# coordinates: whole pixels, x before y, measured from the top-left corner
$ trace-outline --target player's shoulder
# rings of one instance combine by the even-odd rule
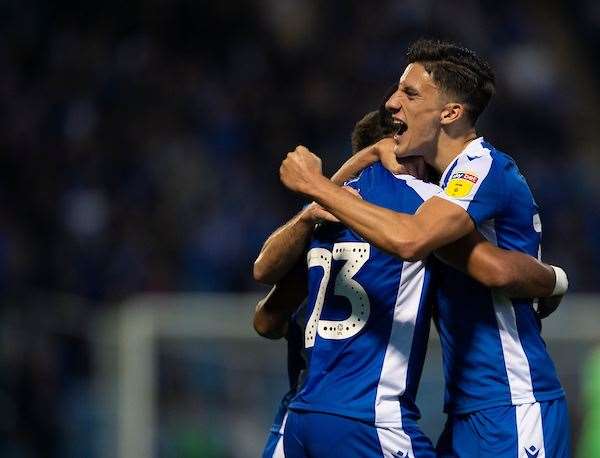
[[[365,168],[359,172],[357,176],[348,180],[344,182],[344,186],[352,187],[356,189],[365,184],[372,182],[377,176],[380,172],[379,170],[380,162],[375,162]]]
[[[475,184],[481,180],[504,180],[512,174],[517,175],[518,169],[513,158],[495,147],[481,136],[470,143],[448,168],[441,180],[446,183],[452,180],[466,180]]]
[[[403,202],[407,205],[412,205],[411,202],[418,203],[427,200],[441,192],[441,188],[436,184],[425,182],[411,175],[405,174],[394,174],[385,168],[381,162],[377,162],[367,167],[356,178],[345,183],[347,185],[358,189],[364,199],[376,201],[380,204],[385,205],[386,198],[397,205]]]
[[[409,188],[424,201],[429,199],[434,196],[438,195],[442,190],[437,184],[426,182],[420,179],[410,175],[393,175],[394,179],[401,181],[405,186]]]
[[[518,171],[515,161],[509,154],[497,148],[489,142],[481,137],[467,147],[462,155],[464,160],[478,164],[489,164],[491,169],[498,172]]]
[[[529,187],[525,178],[522,174],[515,160],[508,154],[493,147],[490,143],[485,143],[490,152],[490,155],[492,159],[492,174],[496,175],[501,180],[503,185],[507,188],[508,192],[516,192],[521,190],[525,192],[530,192]]]
[[[426,182],[418,178],[408,174],[394,174],[386,169],[381,163],[376,163],[372,172],[377,178],[381,182],[385,183],[385,186],[392,187],[402,194],[411,194],[417,199],[425,201],[439,193],[441,189],[437,184]]]

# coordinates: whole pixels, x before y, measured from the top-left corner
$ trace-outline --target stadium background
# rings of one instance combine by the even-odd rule
[[[600,294],[597,260],[600,256],[598,109],[600,105],[600,4],[592,0],[571,2],[459,1],[420,0],[375,2],[298,0],[214,1],[189,0],[65,1],[3,0],[0,4],[0,315],[0,455],[8,457],[115,457],[120,434],[118,390],[98,389],[103,373],[118,387],[120,346],[108,344],[125,301],[168,315],[181,293],[214,293],[219,295],[185,296],[190,321],[198,320],[198,331],[187,338],[159,338],[151,353],[157,369],[152,403],[157,413],[152,443],[157,457],[253,457],[262,445],[279,396],[285,392],[283,343],[264,343],[250,336],[203,338],[202,329],[218,324],[220,300],[239,307],[239,329],[246,329],[254,295],[264,290],[251,279],[251,264],[265,236],[303,204],[279,185],[277,171],[283,155],[301,142],[322,156],[329,174],[348,156],[352,124],[380,103],[383,92],[400,77],[406,44],[423,35],[457,40],[488,57],[498,74],[497,95],[481,121],[479,132],[518,161],[543,211],[544,258],[567,269],[574,293]],[[585,296],[589,307],[573,307],[550,319],[560,338],[562,326],[576,329],[549,346],[568,391],[576,444],[586,410],[581,391],[583,365],[600,339],[595,296]],[[427,431],[440,430],[439,352],[432,350],[432,370],[425,374],[422,390]],[[575,323],[592,325],[591,335],[579,342]],[[161,293],[146,301],[139,293]]]

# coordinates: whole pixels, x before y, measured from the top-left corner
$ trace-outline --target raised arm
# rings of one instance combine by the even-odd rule
[[[421,260],[434,250],[453,242],[473,231],[475,227],[468,213],[460,207],[441,198],[434,197],[426,201],[415,215],[402,214],[369,203],[349,194],[322,176],[320,159],[305,148],[300,146],[284,160],[280,169],[280,177],[285,186],[291,190],[305,195],[319,204],[343,223],[382,250],[406,260]]]
[[[254,264],[253,273],[255,280],[265,284],[274,285],[287,273],[298,260],[303,252],[312,234],[315,225],[319,220],[329,220],[329,214],[322,211],[319,205],[312,203],[286,223],[273,232],[265,242]],[[362,150],[350,157],[332,177],[330,183],[340,186],[350,179],[358,175],[360,171],[379,160],[380,151],[384,148],[394,148],[393,139],[386,138]],[[388,167],[393,168],[395,164],[387,164]],[[396,163],[397,168],[401,166]]]
[[[307,293],[307,288],[306,267],[303,261],[299,261],[288,274],[286,274],[256,306],[253,322],[254,328],[258,334],[266,338],[274,339],[278,339],[286,335],[289,320],[292,315],[306,297]]]

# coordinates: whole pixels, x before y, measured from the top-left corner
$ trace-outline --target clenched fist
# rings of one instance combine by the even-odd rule
[[[304,146],[298,146],[294,151],[288,153],[279,170],[282,183],[289,189],[295,192],[308,195],[315,181],[322,177],[322,166],[321,159],[312,153]]]

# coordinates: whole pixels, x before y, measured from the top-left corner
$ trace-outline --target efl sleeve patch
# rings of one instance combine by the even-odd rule
[[[478,176],[471,172],[455,172],[451,177],[446,187],[445,191],[448,196],[458,198],[463,198],[469,195],[472,191],[474,186],[479,180]]]

